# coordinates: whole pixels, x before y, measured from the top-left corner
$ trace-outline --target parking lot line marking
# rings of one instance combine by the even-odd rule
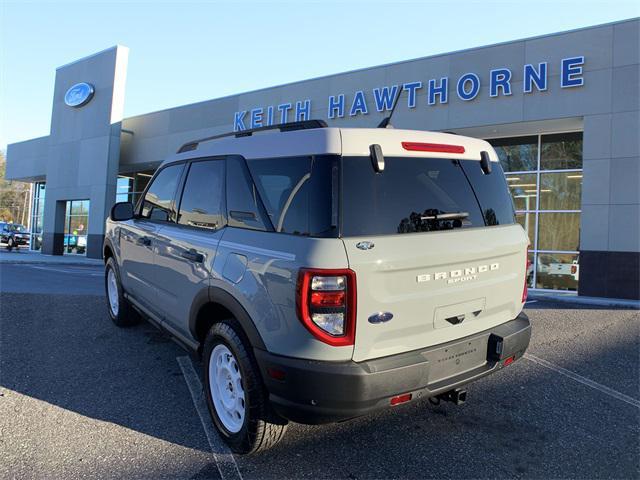
[[[175,358],[181,369],[191,395],[196,410],[198,414],[212,452],[218,469],[223,480],[228,479],[242,478],[233,454],[220,438],[213,427],[203,393],[203,388],[201,383],[190,359],[187,355]]]
[[[594,381],[542,359],[528,353],[523,356],[531,361],[551,370],[568,377],[578,382],[600,391],[610,396],[625,402],[638,408],[640,408],[640,401],[619,392]]]
[[[102,276],[104,273],[94,273],[90,271],[85,271],[77,269],[63,269],[47,267],[43,267],[32,265],[29,266],[32,268],[47,271],[62,273],[69,274],[78,274],[94,276]]]

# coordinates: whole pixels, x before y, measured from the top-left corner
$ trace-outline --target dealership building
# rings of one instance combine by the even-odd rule
[[[389,113],[394,99],[399,96],[392,124],[397,128],[444,131],[486,139],[493,144],[502,162],[517,214],[530,239],[530,288],[578,291],[580,295],[640,299],[640,130],[639,34],[640,18],[433,56],[317,78],[127,118],[123,118],[128,50],[120,45],[57,68],[49,135],[7,146],[7,178],[32,183],[31,248],[46,254],[84,254],[91,257],[101,257],[105,219],[115,201],[136,201],[161,161],[191,140],[232,131],[316,118],[336,127],[374,127]]]

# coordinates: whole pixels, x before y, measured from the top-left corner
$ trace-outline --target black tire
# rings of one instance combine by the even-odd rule
[[[105,289],[107,304],[107,308],[109,316],[115,325],[119,327],[127,327],[139,323],[141,319],[139,313],[135,310],[124,296],[117,265],[113,257],[110,257],[105,264]],[[110,270],[114,273],[116,281],[118,304],[117,311],[114,310],[109,299],[109,274]]]
[[[287,420],[276,414],[270,404],[268,398],[268,393],[262,382],[258,366],[248,343],[240,332],[239,327],[233,320],[225,320],[213,325],[206,336],[203,353],[204,390],[208,408],[214,424],[227,444],[234,453],[243,454],[250,454],[269,449],[281,440],[287,428]],[[235,433],[226,428],[220,419],[214,405],[209,377],[210,358],[214,349],[218,345],[224,345],[230,350],[235,359],[240,372],[245,399],[245,412],[242,427]]]
[[[14,247],[14,240],[13,238],[9,238],[7,244],[7,250],[11,252]]]

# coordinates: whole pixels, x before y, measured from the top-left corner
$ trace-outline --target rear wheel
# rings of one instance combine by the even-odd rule
[[[7,246],[7,250],[11,252],[15,245],[14,240],[12,237],[8,239]]]
[[[108,312],[111,319],[116,326],[123,327],[133,325],[139,322],[140,318],[138,313],[124,297],[119,274],[116,263],[112,256],[107,261],[105,267],[105,287],[107,299]]]
[[[226,442],[235,453],[246,454],[266,450],[280,441],[286,431],[287,421],[276,414],[269,404],[267,392],[262,382],[257,364],[251,352],[251,347],[245,342],[232,321],[223,321],[212,326],[206,337],[203,354],[205,394],[208,407],[214,423]]]

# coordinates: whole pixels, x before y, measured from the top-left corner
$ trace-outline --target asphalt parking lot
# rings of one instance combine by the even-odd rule
[[[434,407],[426,400],[340,424],[315,427],[291,424],[283,442],[269,452],[249,457],[231,456],[203,418],[198,362],[148,324],[118,330],[107,318],[100,267],[1,264],[0,273],[0,478],[279,478],[638,478],[640,474],[640,314],[637,310],[605,309],[539,300],[525,305],[535,328],[528,357],[496,374],[469,386],[469,399],[465,405],[442,404]]]

